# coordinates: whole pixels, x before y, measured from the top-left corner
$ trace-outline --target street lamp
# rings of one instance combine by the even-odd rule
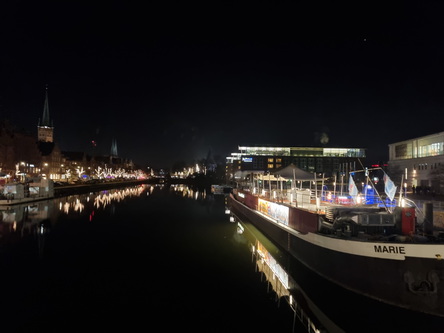
[[[49,170],[48,169],[48,163],[44,163],[43,166],[43,171],[42,175],[43,179],[47,179],[47,174]]]

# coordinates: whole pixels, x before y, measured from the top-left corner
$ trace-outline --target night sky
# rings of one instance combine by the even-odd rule
[[[435,1],[363,3],[338,7],[335,2],[221,1],[194,2],[184,1],[102,1],[5,1],[0,12],[0,107],[1,117],[33,133],[37,132],[37,121],[42,116],[46,83],[48,87],[50,116],[55,128],[55,138],[62,150],[92,152],[90,141],[97,141],[96,154],[109,154],[113,140],[117,141],[118,155],[154,168],[169,167],[177,161],[192,162],[206,157],[209,152],[224,159],[240,145],[257,144],[367,148],[368,163],[388,159],[388,144],[444,131],[444,37],[443,2]]]

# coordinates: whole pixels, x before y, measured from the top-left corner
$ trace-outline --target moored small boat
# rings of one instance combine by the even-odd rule
[[[215,184],[211,185],[211,193],[214,194],[227,194],[231,192],[232,191],[232,187],[227,185],[220,185]]]
[[[43,200],[50,199],[54,197],[54,184],[52,180],[48,179],[39,178],[25,183],[5,183],[0,190],[0,205],[5,206],[13,205]]]

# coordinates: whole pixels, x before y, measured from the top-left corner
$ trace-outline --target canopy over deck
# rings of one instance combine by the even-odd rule
[[[285,167],[275,171],[272,173],[278,177],[280,177],[291,180],[308,181],[321,180],[321,178],[317,178],[315,174],[303,170],[297,167],[296,167],[293,163]]]

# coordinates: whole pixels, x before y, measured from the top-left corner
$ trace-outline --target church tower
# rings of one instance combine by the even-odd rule
[[[46,85],[45,99],[42,119],[38,121],[38,142],[50,142],[52,143],[54,139],[54,127],[53,127],[49,117],[49,113],[48,92],[48,85]]]
[[[115,139],[113,139],[112,143],[110,156],[113,158],[117,158],[118,156],[117,147],[117,143]]]

